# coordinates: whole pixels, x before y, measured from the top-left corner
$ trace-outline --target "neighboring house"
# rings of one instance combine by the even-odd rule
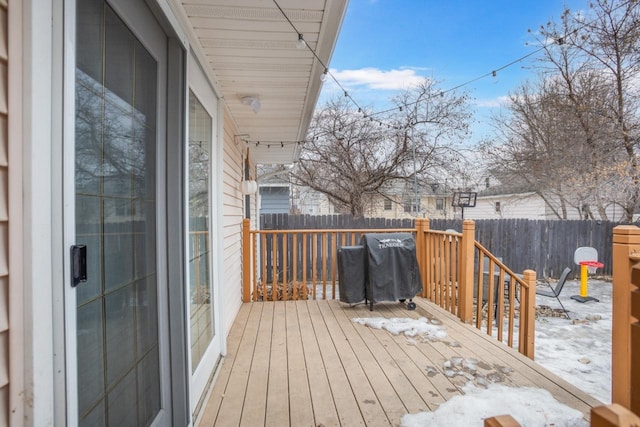
[[[330,215],[335,213],[334,206],[329,201],[328,197],[325,195],[307,187],[294,186],[292,189],[293,193],[293,209],[295,213],[313,215]]]
[[[290,192],[290,185],[286,183],[272,183],[268,184],[260,184],[259,186],[260,214],[289,214],[290,212],[291,197]]]
[[[291,186],[289,179],[290,168],[279,165],[280,166],[258,166],[258,198],[259,214],[287,214],[291,213],[292,199]]]
[[[346,0],[287,2],[282,12],[272,0],[197,0],[0,0],[0,425],[31,426],[60,425],[192,425],[226,350],[226,339],[241,304],[242,219],[248,216],[256,224],[256,195],[243,195],[241,181],[256,179],[256,164],[291,164],[296,160],[321,88],[321,76],[333,50],[346,7]],[[309,48],[295,48],[299,37],[288,19],[299,28]],[[277,150],[258,141],[280,141]]]
[[[389,198],[377,197],[372,201],[371,208],[367,216],[373,217],[390,218],[412,218],[416,217],[435,218],[454,218],[454,211],[451,205],[451,194],[442,193],[442,194],[432,193],[434,194],[419,194],[417,200],[413,194],[408,194],[397,196],[390,196]]]
[[[514,193],[485,195],[479,194],[476,200],[476,207],[465,208],[464,213],[465,219],[488,219],[511,218],[542,219],[554,219],[554,215],[543,199],[538,194],[531,192],[526,192],[522,193]]]
[[[507,192],[503,194],[496,192],[486,195],[481,192],[477,195],[476,207],[464,208],[464,219],[484,219],[517,218],[549,220],[560,219],[549,205],[541,196],[534,192],[511,193]],[[622,221],[624,214],[623,208],[612,206],[607,209],[607,216],[609,221]],[[576,208],[571,206],[567,206],[567,219],[584,219],[584,215]],[[548,199],[553,205],[556,210],[560,213],[560,204],[557,198],[550,197]],[[592,211],[596,219],[600,219],[597,211]]]
[[[366,216],[370,217],[391,218],[413,218],[417,217],[436,218],[454,218],[454,210],[451,205],[452,195],[451,189],[443,185],[435,184],[425,184],[419,183],[415,190],[413,184],[399,183],[386,192],[388,197],[377,195],[372,196],[367,211]]]
[[[437,218],[453,218],[454,210],[451,205],[452,192],[436,186],[420,186],[418,191],[419,205],[412,189],[402,183],[395,186],[389,193],[388,197],[377,195],[368,196],[367,204],[365,208],[365,216],[372,218],[384,218],[395,219],[420,217]],[[293,208],[296,213],[315,215],[329,215],[337,213],[335,208],[326,195],[305,187],[293,186]]]

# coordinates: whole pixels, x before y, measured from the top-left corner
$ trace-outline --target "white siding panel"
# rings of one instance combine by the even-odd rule
[[[3,0],[0,4],[0,134],[0,427],[9,425],[9,396],[10,392],[9,375],[9,356],[10,352],[9,337],[9,288],[10,284],[9,267],[9,198],[8,149],[9,145],[8,132],[8,41],[8,3]],[[22,307],[14,307],[15,312],[20,312]],[[12,287],[18,287],[19,283],[11,283]],[[21,366],[17,362],[15,366]],[[19,329],[15,329],[16,334]]]
[[[242,282],[242,276],[240,266],[242,257],[241,242],[241,234],[243,214],[243,205],[242,194],[240,190],[240,183],[243,177],[243,167],[242,146],[233,138],[238,132],[233,122],[229,117],[229,112],[225,108],[224,129],[223,180],[223,229],[224,241],[223,268],[224,280],[222,292],[225,307],[224,311],[223,328],[226,336],[236,316],[241,304]]]

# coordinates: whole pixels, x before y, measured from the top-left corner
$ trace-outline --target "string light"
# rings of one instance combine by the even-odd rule
[[[547,42],[537,49],[491,71],[469,80],[449,89],[440,91],[439,94],[442,98],[447,93],[452,92],[472,84],[482,79],[489,77],[496,77],[498,72],[517,64],[547,48],[549,44],[555,43],[561,46],[565,43],[565,37],[558,37],[557,39]],[[359,112],[362,112],[362,108],[337,79],[328,69],[326,64],[321,60],[315,51],[305,41],[302,35],[280,6],[277,0],[273,0],[274,3],[284,17],[293,29],[298,35],[297,47],[302,48],[307,47],[318,62],[324,67],[324,71],[320,78],[324,82],[327,75],[331,77],[337,86],[343,91],[344,97],[348,98],[355,107],[357,107]],[[379,115],[396,111],[403,112],[403,106],[399,106],[367,114],[364,118],[368,117],[373,121],[372,116]],[[573,31],[574,34],[592,24],[596,19],[584,24]],[[381,121],[375,120],[379,125],[386,125],[390,128],[392,127],[397,130],[402,130],[403,127],[390,125]],[[431,96],[407,104],[407,106],[416,105],[423,101],[428,101]],[[624,6],[628,1],[619,5],[614,11]],[[317,140],[317,136],[312,138]]]
[[[273,146],[275,147],[280,146],[282,150],[286,146],[290,146],[294,145],[299,146],[306,141],[263,141],[265,140],[259,141],[255,141],[247,140],[246,143],[250,145],[254,145],[257,149],[262,143],[263,147],[266,143],[266,148],[269,149]]]
[[[298,39],[296,43],[296,47],[299,49],[302,49],[306,47],[307,45],[302,34],[300,33],[298,33]]]

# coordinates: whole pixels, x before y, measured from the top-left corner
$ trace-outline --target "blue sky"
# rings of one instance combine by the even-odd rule
[[[439,0],[349,0],[349,4],[329,67],[332,74],[359,104],[377,111],[385,109],[389,98],[418,79],[429,77],[441,82],[442,89],[446,90],[465,83],[524,56],[537,48],[534,38],[527,30],[535,31],[549,20],[558,20],[565,6],[573,10],[586,9],[586,0]],[[533,79],[536,74],[529,59],[498,72],[496,77],[487,77],[464,87],[473,99],[477,123],[471,140],[477,140],[489,130],[486,122],[491,110],[513,89],[528,78]],[[339,90],[329,77],[324,84],[320,102]]]

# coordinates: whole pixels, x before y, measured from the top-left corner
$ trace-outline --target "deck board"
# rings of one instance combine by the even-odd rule
[[[317,426],[398,425],[403,414],[436,409],[443,402],[462,393],[462,388],[469,380],[461,375],[450,377],[444,374],[444,363],[455,357],[477,359],[478,373],[509,386],[519,387],[530,386],[546,389],[559,401],[579,410],[588,418],[591,407],[599,405],[598,401],[514,350],[468,325],[464,325],[455,316],[419,297],[417,311],[408,311],[400,303],[377,303],[371,312],[366,305],[350,306],[334,300],[272,302],[244,304],[228,336],[228,353],[221,365],[212,390],[197,422],[199,426],[264,425]],[[354,317],[421,317],[439,320],[447,331],[447,338],[439,341],[413,342],[405,337],[353,323]]]
[[[311,395],[307,373],[307,366],[305,362],[304,350],[302,338],[300,330],[300,320],[298,316],[297,306],[295,302],[291,301],[285,302],[286,322],[287,350],[287,356],[288,368],[287,375],[289,391],[288,397],[289,401],[290,419],[290,425],[295,426],[301,426],[314,425],[314,418]]]
[[[369,361],[366,356],[367,349],[362,353],[356,351],[353,346],[358,343],[349,340],[328,304],[317,304],[322,314],[337,351],[340,355],[345,373],[348,379],[366,425],[371,426],[380,426],[389,425],[389,420],[381,405],[383,401],[391,398],[391,393],[384,393],[384,391],[389,392],[391,388],[380,373],[376,363],[369,363],[368,368],[376,372],[369,377],[365,372],[365,366]],[[381,387],[373,390],[376,385]],[[392,396],[397,399],[397,395]],[[378,396],[375,391],[379,392]]]
[[[315,422],[318,425],[322,424],[328,427],[340,425],[336,406],[334,402],[334,397],[330,387],[329,380],[320,351],[319,343],[316,336],[313,331],[310,314],[307,306],[309,302],[304,302],[300,303],[296,303],[300,328],[302,335],[303,346],[307,372],[307,376],[310,387],[313,410]]]
[[[329,304],[340,325],[343,333],[357,355],[377,396],[389,420],[396,420],[408,412],[415,412],[427,410],[427,405],[413,386],[394,358],[389,355],[385,348],[370,332],[369,328],[361,328],[357,326],[340,306],[337,301],[331,301]]]
[[[237,425],[246,426],[264,425],[265,423],[267,392],[268,388],[270,355],[272,335],[271,333],[272,329],[274,308],[274,304],[265,304],[258,325],[258,331],[252,348],[251,355],[247,355],[247,359],[252,361],[249,369],[245,395],[243,401],[243,405],[242,415],[240,421]],[[239,378],[244,381],[244,375]],[[240,401],[235,403],[240,406]],[[242,373],[244,373],[244,364]]]
[[[230,330],[228,338],[227,353],[216,377],[214,385],[208,397],[208,401],[202,411],[201,418],[215,422],[215,418],[220,408],[231,373],[246,326],[251,311],[261,309],[261,307],[244,304],[241,308]]]
[[[285,304],[280,303],[274,305],[273,323],[271,337],[271,345],[267,399],[266,425],[271,426],[278,426],[289,425],[289,397],[287,347],[287,336],[285,312]]]
[[[326,300],[319,301],[315,300],[307,303],[314,331],[317,338],[320,351],[328,377],[334,399],[334,401],[341,425],[346,426],[366,425],[363,418],[358,405],[357,399],[353,392],[339,353],[335,347],[324,318],[319,309],[318,304],[326,304]]]

